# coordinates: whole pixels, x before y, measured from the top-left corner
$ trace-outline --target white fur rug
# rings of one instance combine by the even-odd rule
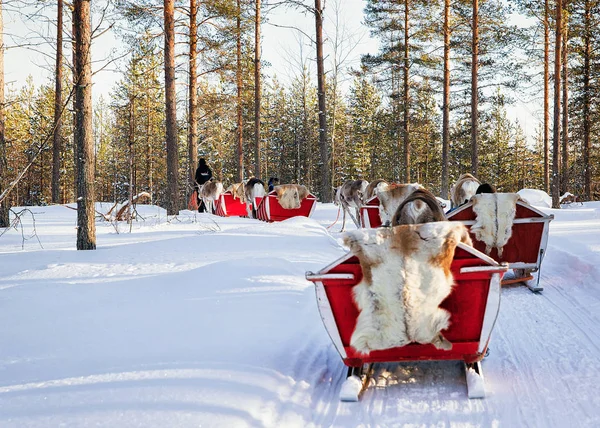
[[[505,245],[512,235],[512,226],[516,212],[516,202],[520,199],[518,194],[514,193],[496,193],[494,194],[481,194],[473,196],[471,200],[473,203],[473,210],[476,215],[476,223],[472,226],[471,230],[475,235],[477,240],[484,242],[486,245],[486,252],[488,256],[493,248],[497,248],[499,257],[502,257],[504,244]]]
[[[353,231],[345,234],[345,243],[359,259],[363,273],[363,280],[353,288],[355,301],[360,311],[355,329],[351,338],[351,344],[358,352],[366,354],[371,351],[403,346],[412,342],[426,344],[431,343],[439,349],[451,349],[452,345],[442,336],[441,331],[449,327],[450,313],[438,307],[451,291],[453,280],[450,270],[457,242],[472,244],[467,230],[462,224],[453,222],[436,222],[417,225],[404,225],[396,227]]]

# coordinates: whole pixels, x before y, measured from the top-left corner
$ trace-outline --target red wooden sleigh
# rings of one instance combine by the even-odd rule
[[[229,217],[233,216],[246,217],[248,216],[247,208],[246,207],[246,203],[241,201],[238,197],[234,199],[231,191],[228,191],[221,194],[216,204],[215,214],[224,217]],[[256,197],[253,205],[256,209],[259,205],[262,200],[262,197]]]
[[[242,217],[247,216],[247,211],[245,202],[243,202],[238,198],[234,199],[232,192],[228,191],[221,194],[216,204],[215,214],[224,217],[236,216],[240,216]]]
[[[310,217],[314,211],[316,206],[317,198],[311,193],[300,202],[300,207],[296,209],[285,209],[280,205],[275,191],[272,191],[264,197],[258,206],[257,213],[257,218],[264,221],[270,222],[281,221],[298,216]]]
[[[379,212],[379,200],[376,195],[374,196],[366,202],[360,209],[360,221],[363,228],[375,228],[380,227],[382,223]]]
[[[505,262],[509,264],[509,268],[513,269],[516,278],[515,282],[524,282],[533,291],[540,291],[544,289],[539,285],[541,264],[546,252],[550,222],[555,216],[548,215],[523,201],[516,201],[516,213],[512,228],[512,235],[504,247],[502,257],[498,255],[496,248],[492,249],[490,256],[500,262]],[[476,216],[473,210],[473,203],[470,202],[446,214],[448,220],[462,222],[470,229],[475,222]],[[485,251],[485,243],[478,241],[472,233],[473,246],[480,251]],[[531,276],[532,272],[537,272],[536,279]]]
[[[368,354],[359,354],[350,345],[351,336],[355,328],[359,312],[352,296],[353,287],[362,280],[362,272],[358,259],[349,253],[316,273],[307,272],[306,278],[315,283],[318,306],[322,320],[329,335],[344,363],[349,369],[347,383],[356,378],[352,375],[363,375],[363,390],[368,380],[368,374],[364,376],[365,365],[381,362],[398,362],[428,360],[459,360],[464,362],[467,375],[467,386],[470,398],[481,398],[485,395],[480,361],[485,355],[489,339],[499,311],[501,282],[502,275],[507,269],[507,265],[501,265],[486,255],[467,245],[458,243],[451,268],[456,284],[451,293],[441,305],[451,313],[451,327],[444,332],[444,337],[452,343],[452,349],[447,351],[438,349],[433,346],[413,343],[405,346],[382,350],[373,351]],[[345,400],[354,402],[354,398],[340,397]]]

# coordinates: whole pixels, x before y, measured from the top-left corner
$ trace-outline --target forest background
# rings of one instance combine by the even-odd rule
[[[199,156],[206,158],[217,179],[228,184],[256,175],[265,180],[276,175],[283,182],[305,184],[324,201],[331,201],[331,187],[357,178],[419,183],[445,198],[451,183],[466,171],[506,192],[532,187],[557,194],[568,190],[587,200],[594,197],[600,177],[598,158],[600,66],[599,0],[438,1],[414,0],[323,1],[197,0],[173,2],[175,83],[166,78],[165,47],[166,9],[157,1],[98,0],[91,3],[93,85],[102,94],[94,96],[92,125],[95,201],[122,201],[145,190],[153,203],[174,209],[184,208],[193,188],[193,173]],[[34,52],[46,82],[21,75],[0,85],[5,88],[0,109],[0,193],[17,182],[4,196],[3,211],[12,206],[73,202],[77,197],[77,169],[73,64],[74,4],[65,1],[1,0],[6,23],[1,52]],[[262,27],[285,32],[292,45],[274,60],[261,55]],[[169,126],[166,94],[171,84],[175,89],[175,124]],[[362,14],[363,29],[349,26],[347,15]],[[531,113],[524,131],[522,117],[510,119],[507,111],[524,112]],[[97,83],[110,71],[112,86]],[[175,146],[168,147],[168,129],[173,130]],[[168,157],[174,160],[176,173],[169,175]],[[325,34],[319,39],[319,18],[324,22]]]

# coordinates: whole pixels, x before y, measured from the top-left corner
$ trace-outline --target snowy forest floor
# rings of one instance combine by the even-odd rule
[[[345,253],[339,233],[325,230],[336,219],[337,207],[319,203],[313,219],[296,218],[272,225],[249,219],[224,218],[184,211],[168,223],[164,210],[153,206],[138,206],[144,220],[135,222],[131,230],[124,224],[97,223],[97,251],[75,251],[76,212],[63,206],[31,207],[42,248],[35,238],[24,241],[21,231],[11,229],[0,238],[0,427],[102,426],[107,427],[153,426],[160,427],[199,426],[208,427],[413,426],[600,427],[600,201],[560,210],[543,209],[554,214],[541,280],[544,291],[536,295],[523,286],[504,287],[499,318],[490,342],[491,353],[483,362],[488,398],[469,401],[462,366],[457,362],[430,362],[377,365],[375,379],[358,403],[340,403],[338,396],[346,371],[319,318],[313,285],[304,279],[305,270],[318,270]],[[32,215],[24,215],[24,235],[32,235]],[[98,208],[107,212],[108,203]]]

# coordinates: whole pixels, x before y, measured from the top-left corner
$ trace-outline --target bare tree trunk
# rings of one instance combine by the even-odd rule
[[[556,0],[556,14],[555,49],[554,80],[554,113],[553,136],[553,146],[552,185],[552,204],[553,208],[559,208],[560,187],[559,166],[560,133],[561,91],[561,85],[562,31],[562,0]]]
[[[5,106],[4,83],[4,60],[3,23],[2,0],[0,0],[0,196],[8,185],[7,180],[8,168],[6,148],[5,131],[5,124],[4,126],[5,117],[4,110]],[[0,228],[8,227],[10,223],[9,217],[10,207],[10,200],[6,196],[0,204]]]
[[[62,39],[63,25],[63,0],[57,0],[57,24],[56,59],[55,84],[55,96],[53,148],[52,179],[52,203],[60,203],[60,157],[62,146],[62,131],[61,133],[62,123],[61,117],[62,109]]]
[[[237,0],[237,20],[236,35],[237,39],[236,62],[236,74],[237,96],[237,145],[238,171],[238,182],[242,182],[244,175],[244,164],[243,141],[243,129],[242,106],[242,73],[241,54],[242,56],[241,47],[241,0]]]
[[[449,182],[448,159],[450,134],[449,130],[450,100],[450,33],[449,22],[450,0],[444,0],[444,25],[443,29],[444,35],[444,62],[443,105],[443,130],[442,137],[443,141],[442,150],[442,169],[441,192],[441,197],[448,200]]]
[[[403,93],[403,127],[404,149],[404,165],[405,169],[404,178],[404,182],[407,183],[411,181],[411,158],[410,154],[411,150],[410,136],[409,101],[410,97],[409,90],[409,33],[408,29],[409,23],[409,0],[404,0],[404,58]]]
[[[164,0],[165,61],[165,85],[166,107],[166,135],[167,157],[167,215],[177,215],[179,211],[178,178],[178,155],[177,132],[176,99],[175,76],[175,43],[174,20],[174,0]]]
[[[544,20],[543,25],[544,23],[544,126],[543,134],[544,166],[544,189],[546,193],[550,192],[549,188],[550,184],[549,171],[549,139],[550,141],[549,128],[550,117],[549,108],[549,46],[550,42],[549,9],[549,0],[545,0]]]
[[[77,250],[83,250],[96,249],[95,221],[94,166],[92,120],[92,106],[91,39],[91,19],[90,6],[91,0],[74,0],[75,16],[75,50],[76,54],[75,71],[76,79],[75,104],[75,139],[78,154],[77,183]]]
[[[327,143],[326,100],[325,77],[323,51],[323,9],[321,4],[321,0],[315,0],[315,19],[316,39],[317,61],[318,96],[319,118],[319,143],[321,162],[321,198],[323,202],[329,202],[332,200],[331,195],[332,191],[330,182],[328,144]]]
[[[260,178],[262,174],[260,161],[261,141],[261,130],[260,126],[261,114],[261,66],[260,62],[261,52],[261,34],[260,30],[261,18],[261,0],[256,0],[255,23],[255,57],[254,61],[255,65],[255,88],[254,92],[255,104],[255,122],[254,126],[255,142],[255,164],[254,173],[255,177]]]
[[[75,40],[77,31],[76,22],[76,14],[75,10],[74,3],[71,10],[72,14],[72,54],[73,74],[72,72],[73,87],[77,86],[77,74],[75,69],[76,59],[76,51]],[[73,132],[73,141],[74,169],[73,186],[74,192],[73,194],[77,194],[78,161],[79,155],[78,150],[78,146],[75,140],[75,132]],[[73,124],[77,123],[76,122],[75,101],[75,96],[73,96]]]
[[[197,91],[197,39],[198,25],[197,20],[198,6],[196,0],[190,0],[189,48],[189,85],[188,138],[188,191],[192,193],[195,186],[195,171],[198,160],[198,145],[197,147],[198,134],[197,130],[198,124]]]
[[[591,52],[591,9],[590,0],[585,0],[584,25],[584,47],[583,88],[583,127],[584,133],[583,137],[584,141],[583,148],[584,180],[584,191],[586,200],[591,200],[591,178],[590,157],[591,147],[590,130],[591,126],[590,121],[590,100],[591,96],[590,79],[591,66],[590,62]]]
[[[134,154],[135,112],[135,98],[130,100],[129,113],[129,124],[128,147],[129,150],[128,155],[129,182],[128,191],[128,207],[126,219],[129,224],[131,221],[131,209],[133,204],[134,182],[134,175],[133,171],[134,167]]]
[[[478,55],[479,39],[478,16],[478,0],[473,0],[472,33],[472,56],[471,109],[471,173],[476,176],[478,175]]]
[[[561,174],[561,193],[568,191],[569,182],[568,161],[569,157],[568,150],[569,141],[568,128],[568,124],[569,120],[568,115],[568,36],[568,24],[564,18],[563,24],[564,34],[562,56],[563,80],[563,98],[562,102],[563,106],[562,115],[562,151]],[[566,0],[564,0],[564,3],[563,7],[566,7]]]

